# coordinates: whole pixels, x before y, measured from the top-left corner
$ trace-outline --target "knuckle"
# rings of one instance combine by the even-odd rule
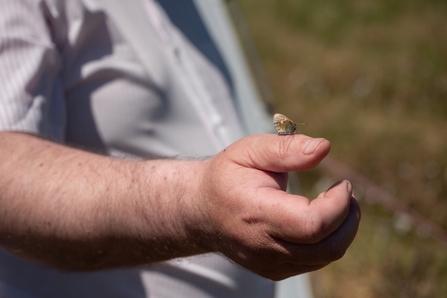
[[[249,165],[254,166],[257,164],[258,154],[254,148],[251,147],[246,149],[245,156]]]
[[[279,157],[282,158],[282,159],[287,157],[290,153],[290,148],[292,144],[293,138],[290,138],[286,137],[281,139],[279,143],[278,152]]]

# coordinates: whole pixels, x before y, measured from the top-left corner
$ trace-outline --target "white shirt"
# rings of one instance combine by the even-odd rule
[[[214,154],[246,134],[238,116],[236,103],[232,97],[232,91],[217,67],[211,62],[175,28],[157,4],[151,0],[134,1],[106,0],[1,0],[0,5],[0,129],[33,133],[52,140],[115,156],[204,156]],[[5,297],[222,297],[272,297],[274,288],[271,282],[235,265],[219,255],[211,254],[176,260],[152,266],[92,273],[63,273],[8,256],[0,253],[0,296]]]

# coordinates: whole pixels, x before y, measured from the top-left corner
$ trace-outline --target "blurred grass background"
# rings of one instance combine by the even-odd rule
[[[332,142],[331,155],[347,164],[403,202],[447,231],[447,1],[439,0],[238,0],[260,56],[275,99],[274,111],[285,114],[297,122],[306,122],[308,126],[300,127],[300,132],[316,137],[325,137]],[[406,217],[388,210],[357,190],[357,194],[362,210],[362,220],[358,236],[344,258],[311,275],[316,298],[342,297],[447,297],[447,247],[424,233]],[[301,186],[306,196],[314,197],[336,180],[320,168],[299,174]]]

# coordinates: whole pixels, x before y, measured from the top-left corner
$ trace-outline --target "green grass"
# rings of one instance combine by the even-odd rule
[[[275,98],[275,112],[282,112],[298,122],[307,122],[307,126],[299,129],[304,134],[327,137],[332,143],[331,154],[349,165],[398,198],[447,230],[447,2],[443,0],[424,1],[420,0],[312,0],[239,0],[259,53]],[[359,194],[363,215],[359,234],[346,256],[341,260],[313,274],[312,278],[317,297],[447,297],[447,248],[429,237],[420,234],[417,226],[407,230],[395,228],[403,219]],[[304,193],[311,198],[334,179],[319,168],[299,175]]]

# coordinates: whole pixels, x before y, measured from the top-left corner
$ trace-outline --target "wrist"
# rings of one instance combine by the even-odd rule
[[[206,215],[202,210],[201,205],[203,201],[202,190],[202,180],[206,167],[206,160],[198,161],[174,160],[151,160],[143,163],[142,175],[138,175],[141,196],[140,200],[142,220],[144,224],[143,233],[149,242],[154,241],[159,243],[155,244],[163,250],[159,253],[166,253],[168,258],[211,252],[203,238],[206,233],[204,229],[207,225]]]

